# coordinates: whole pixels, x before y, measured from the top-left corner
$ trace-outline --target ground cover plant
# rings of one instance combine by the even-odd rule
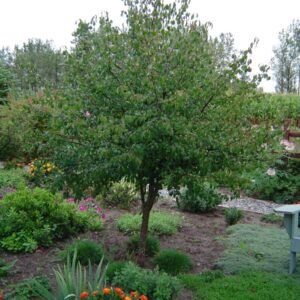
[[[5,188],[20,188],[25,187],[26,183],[26,181],[25,177],[26,173],[21,169],[0,169],[0,191]]]
[[[60,195],[54,195],[47,191],[39,188],[33,190],[27,189],[19,190],[13,193],[6,194],[4,198],[0,201],[0,247],[9,251],[16,252],[32,252],[41,246],[48,247],[52,244],[54,240],[65,238],[73,234],[81,232],[94,227],[95,215],[91,215],[87,212],[81,212],[75,204],[69,203],[63,199]],[[99,228],[100,230],[101,222],[97,221]]]
[[[173,213],[172,214],[165,212],[152,212],[149,219],[149,232],[155,235],[169,235],[173,234],[178,230],[182,223],[183,219],[180,215]],[[139,214],[125,214],[119,218],[117,222],[117,227],[118,225],[119,230],[128,233],[136,233],[140,231],[142,220],[142,216]]]
[[[272,213],[268,214],[264,214],[261,216],[261,220],[265,222],[272,223],[279,223],[283,224],[283,217],[275,213]]]
[[[146,240],[146,247],[145,252],[146,256],[152,257],[158,253],[160,249],[160,244],[159,239],[153,236],[149,235]],[[137,253],[138,251],[139,243],[140,239],[139,235],[135,235],[131,237],[127,243],[127,249],[129,253]]]
[[[243,211],[237,208],[233,207],[234,208],[229,208],[225,210],[225,216],[227,224],[232,225],[236,224],[243,216]]]
[[[300,291],[300,287],[298,282],[289,276],[280,274],[257,271],[255,272],[246,272],[236,275],[216,277],[214,279],[207,281],[206,274],[201,275],[182,275],[181,278],[187,288],[195,291],[194,300],[229,300],[233,299],[242,300],[246,299],[249,300],[265,299],[276,300],[298,299]]]
[[[287,232],[283,229],[277,228],[274,226],[262,226],[255,224],[238,224],[230,227],[228,230],[229,235],[224,241],[226,249],[216,264],[227,273],[234,273],[251,270],[260,271],[266,271],[276,273],[287,274],[290,255],[290,241]],[[292,276],[300,277],[299,271],[298,271]]]

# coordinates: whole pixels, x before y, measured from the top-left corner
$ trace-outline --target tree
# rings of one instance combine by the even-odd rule
[[[39,89],[48,87],[57,89],[60,84],[63,68],[64,57],[60,50],[55,50],[50,41],[43,41],[39,39],[29,39],[27,43],[24,43],[22,47],[16,46],[13,55],[13,70],[19,85],[22,90],[30,90],[36,93]]]
[[[80,22],[77,30],[74,34],[74,48],[68,59],[69,90],[64,97],[64,109],[57,121],[57,129],[53,136],[57,147],[55,162],[65,172],[68,183],[75,182],[73,186],[78,192],[89,186],[97,188],[123,177],[135,183],[139,189],[142,206],[142,220],[139,257],[142,261],[145,253],[145,242],[148,230],[149,215],[158,195],[159,190],[164,186],[177,188],[181,185],[190,186],[197,180],[217,174],[221,170],[230,170],[240,167],[258,153],[264,137],[260,129],[251,128],[248,106],[253,96],[257,97],[255,89],[262,76],[255,76],[251,81],[245,81],[246,75],[250,71],[248,55],[251,54],[252,48],[232,57],[224,63],[220,63],[220,56],[216,48],[221,42],[210,38],[207,24],[202,24],[192,15],[188,13],[189,0],[183,0],[176,4],[165,4],[159,0],[141,0],[137,1],[123,0],[128,10],[122,13],[126,19],[126,25],[122,28],[115,27],[107,16],[99,18],[99,26],[95,17],[90,23]]]
[[[292,23],[286,30],[282,30],[279,34],[279,45],[273,49],[274,55],[272,62],[272,68],[274,73],[276,85],[276,91],[282,93],[289,93],[300,92],[300,21],[298,20]]]

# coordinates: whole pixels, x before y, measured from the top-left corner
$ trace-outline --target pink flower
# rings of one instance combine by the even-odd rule
[[[83,201],[86,203],[93,201],[93,198],[92,197],[88,197]]]
[[[84,204],[80,204],[79,206],[79,210],[82,211],[87,211],[87,208]]]
[[[102,219],[105,219],[106,217],[107,216],[103,213],[101,216]]]
[[[75,203],[75,198],[71,197],[67,199],[67,202],[70,203]]]
[[[102,209],[98,207],[97,209],[96,207],[96,212],[99,213],[103,212],[102,211]]]
[[[291,141],[284,139],[280,141],[280,144],[285,147],[285,150],[292,151],[295,149],[295,143]]]
[[[84,114],[85,117],[88,118],[92,115],[91,114],[89,111],[85,111]]]

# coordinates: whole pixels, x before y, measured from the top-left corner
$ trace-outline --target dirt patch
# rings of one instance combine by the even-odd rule
[[[174,249],[182,251],[188,254],[192,260],[194,265],[192,272],[197,273],[207,269],[213,269],[223,250],[222,244],[217,239],[226,235],[226,230],[227,226],[224,218],[223,209],[219,208],[209,213],[203,214],[196,214],[180,211],[174,207],[174,203],[170,200],[166,199],[156,204],[154,210],[174,211],[182,215],[184,219],[183,225],[175,235],[160,237],[161,249]],[[35,253],[29,254],[17,254],[1,253],[0,256],[7,261],[17,260],[16,267],[17,272],[1,281],[0,282],[0,288],[7,290],[9,285],[18,283],[30,277],[38,275],[45,275],[49,278],[51,282],[54,282],[54,275],[53,270],[60,262],[58,256],[58,252],[66,247],[73,239],[57,243],[52,247],[48,249],[38,249]],[[126,252],[126,242],[130,237],[118,231],[116,224],[116,220],[127,211],[115,209],[108,209],[104,229],[100,232],[91,232],[79,235],[78,238],[88,238],[102,243],[107,252],[112,260],[127,260],[130,258]],[[261,215],[250,212],[245,212],[241,223],[252,223],[273,226],[260,221]],[[190,294],[187,293],[179,299],[192,299]],[[151,258],[145,264],[151,267]]]

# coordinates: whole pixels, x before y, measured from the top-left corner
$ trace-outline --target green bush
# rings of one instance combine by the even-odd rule
[[[176,250],[170,249],[169,250],[165,250],[160,252],[155,258],[154,263],[158,266],[159,270],[167,272],[168,274],[175,275],[182,273],[188,272],[192,267],[192,263],[191,260],[186,254]]]
[[[269,223],[280,223],[278,222],[282,223],[283,221],[283,217],[279,215],[278,215],[275,213],[272,213],[268,214],[263,214],[261,217],[261,221],[263,221]]]
[[[113,280],[114,276],[124,268],[127,264],[127,262],[123,261],[116,261],[109,263],[106,273],[106,277],[108,282],[111,283]]]
[[[136,204],[138,198],[138,194],[135,186],[133,183],[126,181],[124,178],[118,182],[114,182],[109,188],[107,192],[102,196],[100,195],[101,200],[100,200],[103,205],[107,207],[111,206],[114,207],[118,207],[124,209],[129,209],[134,205]]]
[[[187,188],[187,187],[180,189],[180,190],[176,197],[176,201],[178,208],[187,211],[195,213],[201,213],[210,211],[222,202],[226,197],[217,192],[215,188],[210,184],[206,182],[202,183],[196,183]]]
[[[160,249],[160,245],[159,241],[156,237],[148,235],[146,241],[146,252],[145,252],[147,256],[151,257],[155,255],[159,252]],[[139,245],[140,240],[140,236],[139,235],[135,235],[131,237],[127,244],[127,248],[130,253],[135,252],[137,252]]]
[[[93,264],[99,264],[101,260],[104,255],[104,251],[101,245],[100,245],[93,241],[89,240],[79,240],[75,241],[70,245],[63,251],[62,251],[61,255],[66,262],[68,256],[73,257],[75,253],[76,250],[77,253],[76,259],[83,265],[88,265],[89,261]]]
[[[173,214],[161,212],[153,212],[150,214],[149,227],[149,232],[154,235],[170,235],[176,233],[177,229],[181,226],[183,220],[182,217],[176,214]],[[140,231],[142,220],[142,216],[139,214],[125,214],[120,217],[117,223],[119,230],[128,233],[137,233]]]
[[[225,217],[227,224],[232,225],[236,224],[243,216],[243,212],[239,209],[235,207],[233,207],[225,210]]]
[[[40,246],[47,247],[52,244],[54,240],[64,238],[76,233],[85,231],[91,227],[95,216],[85,212],[80,212],[75,204],[71,204],[64,201],[60,195],[54,195],[47,191],[39,188],[33,190],[25,189],[16,191],[16,192],[7,194],[0,202],[0,247],[13,252],[31,252]]]
[[[0,191],[1,193],[1,189],[9,187],[12,188],[24,188],[26,184],[25,175],[25,171],[24,173],[23,169],[0,169]]]
[[[171,300],[179,291],[181,287],[179,280],[175,277],[170,276],[165,273],[161,273],[156,270],[152,271],[152,270],[143,269],[130,262],[121,270],[121,271],[117,273],[113,280],[113,286],[119,286],[128,291],[138,291],[142,294],[147,295],[149,299],[162,300]]]

